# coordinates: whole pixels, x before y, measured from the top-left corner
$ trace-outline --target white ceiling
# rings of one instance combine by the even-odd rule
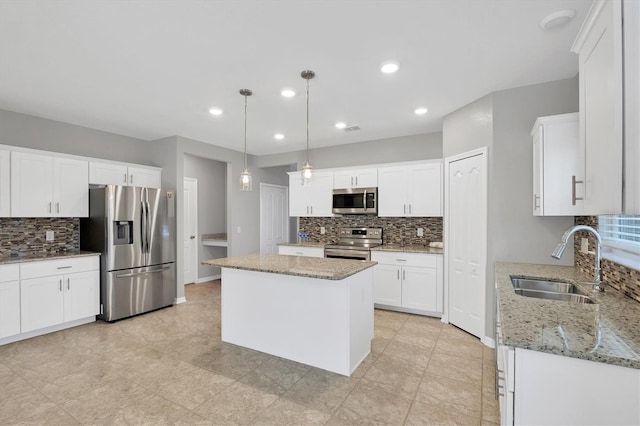
[[[250,87],[255,95],[249,98],[248,129],[248,152],[256,155],[305,149],[305,81],[299,75],[304,68],[314,70],[318,76],[311,81],[311,148],[442,130],[441,117],[492,91],[570,77],[577,73],[577,57],[568,51],[592,1],[588,0],[344,0],[138,1],[40,0],[32,1],[0,0],[0,108],[149,140],[179,135],[243,151],[243,98],[237,91]],[[578,13],[571,23],[554,31],[542,31],[538,25],[542,18],[559,9],[573,9]],[[395,75],[384,75],[378,71],[381,61],[396,59],[402,67]],[[346,133],[333,127],[337,120],[362,127],[362,131]],[[294,87],[298,95],[288,100],[279,94],[283,87]],[[417,105],[429,107],[428,115],[418,117],[412,112]],[[207,112],[213,106],[223,107],[224,114],[216,118]],[[277,142],[272,134],[282,131],[286,139]]]

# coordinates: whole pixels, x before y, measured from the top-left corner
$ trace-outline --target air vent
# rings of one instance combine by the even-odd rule
[[[345,127],[344,130],[346,132],[351,132],[360,130],[360,127],[357,125],[353,125],[355,126]]]

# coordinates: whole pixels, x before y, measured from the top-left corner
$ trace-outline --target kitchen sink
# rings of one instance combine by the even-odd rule
[[[589,304],[594,303],[592,299],[583,294],[578,287],[571,283],[558,280],[543,280],[517,276],[510,276],[515,293],[521,296],[552,300],[566,301],[576,303],[585,303]]]

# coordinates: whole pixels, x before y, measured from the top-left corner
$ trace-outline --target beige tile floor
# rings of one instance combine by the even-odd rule
[[[375,334],[370,355],[350,378],[225,343],[220,342],[220,280],[186,287],[186,303],[111,324],[98,322],[0,347],[0,425],[19,424],[46,424],[59,425],[92,424],[202,425],[209,424],[307,425],[386,424],[394,425],[451,424],[499,424],[498,406],[493,391],[493,352],[469,335],[436,319],[381,310],[375,311]]]

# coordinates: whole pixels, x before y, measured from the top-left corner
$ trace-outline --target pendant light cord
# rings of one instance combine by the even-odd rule
[[[306,82],[306,114],[306,133],[307,153],[307,164],[309,164],[309,79],[307,79]]]
[[[244,170],[246,173],[247,169],[247,94],[243,97],[245,98],[244,113]]]

